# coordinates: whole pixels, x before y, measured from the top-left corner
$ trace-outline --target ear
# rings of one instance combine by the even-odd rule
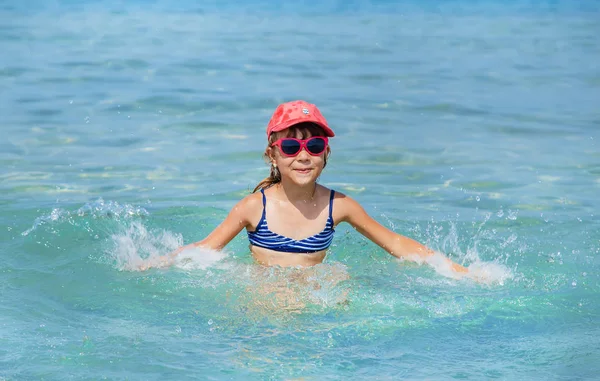
[[[329,146],[327,146],[325,155],[323,165],[323,170],[326,167],[327,163],[328,160],[331,153],[331,150]]]
[[[271,164],[275,163],[275,154],[274,150],[270,147],[268,147],[265,152],[265,155],[268,157],[269,161]]]

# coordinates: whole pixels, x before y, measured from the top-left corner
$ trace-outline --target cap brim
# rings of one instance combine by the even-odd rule
[[[275,132],[282,131],[291,127],[297,124],[304,123],[313,123],[321,127],[324,131],[327,137],[334,137],[335,135],[332,129],[320,122],[312,120],[308,120],[304,118],[296,119],[289,120],[274,128],[270,131],[269,135]]]

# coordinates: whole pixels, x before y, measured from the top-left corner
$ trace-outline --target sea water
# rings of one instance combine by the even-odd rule
[[[343,380],[454,379],[596,380],[600,371],[600,214],[600,70],[600,11],[596,2],[538,1],[323,2],[251,2],[63,1],[0,2],[0,380],[126,379]],[[331,141],[332,155],[319,182],[358,200],[370,215],[392,231],[412,237],[471,269],[474,277],[455,278],[434,260],[427,264],[396,260],[348,226],[340,225],[325,262],[310,269],[264,268],[253,262],[243,233],[221,252],[187,250],[170,266],[139,271],[141,261],[158,258],[182,244],[203,239],[227,214],[229,209],[269,173],[263,158],[266,124],[277,103],[304,98],[318,105],[337,134]]]

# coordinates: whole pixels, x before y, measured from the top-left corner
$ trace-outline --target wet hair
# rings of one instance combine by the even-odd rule
[[[263,157],[267,163],[271,163],[271,160],[267,152],[269,147],[280,138],[289,137],[296,137],[300,139],[306,139],[313,136],[326,136],[325,132],[322,127],[314,123],[308,122],[291,125],[290,127],[282,131],[272,133],[269,137],[268,144]],[[266,189],[275,184],[279,183],[281,180],[281,176],[278,168],[271,164],[269,176],[258,183],[258,185],[254,188],[253,193],[261,189]],[[327,155],[324,156],[324,167],[326,166],[327,160]]]

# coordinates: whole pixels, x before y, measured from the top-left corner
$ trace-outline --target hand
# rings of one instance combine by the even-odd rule
[[[173,252],[164,256],[152,257],[145,260],[136,267],[140,271],[145,271],[153,267],[160,268],[168,267],[172,265],[175,261],[176,256],[181,250],[181,248]]]
[[[513,278],[512,270],[505,265],[493,262],[477,262],[471,264],[469,267],[469,272],[466,276],[476,282],[483,284],[493,284],[504,285],[506,281]]]
[[[462,275],[465,275],[469,273],[469,269],[463,266],[456,263],[452,262],[448,259],[449,262],[451,262],[451,266],[453,271]]]

